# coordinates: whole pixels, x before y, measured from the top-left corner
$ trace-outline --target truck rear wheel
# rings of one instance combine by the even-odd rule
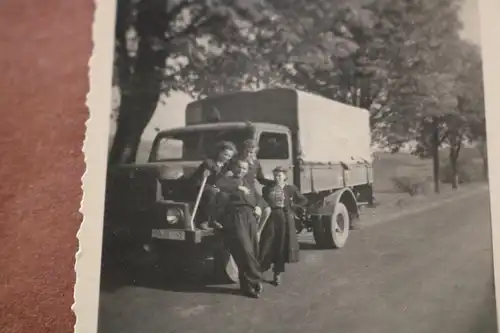
[[[322,248],[334,248],[338,249],[344,247],[349,234],[350,222],[350,216],[346,206],[340,202],[336,204],[333,215],[329,216],[323,216],[320,221],[316,221],[313,224],[313,235],[317,245]]]
[[[217,282],[224,283],[235,283],[239,281],[238,273],[238,269],[234,260],[227,249],[218,249],[214,254],[214,276]]]

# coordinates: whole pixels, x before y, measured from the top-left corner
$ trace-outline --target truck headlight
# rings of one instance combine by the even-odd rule
[[[169,208],[166,213],[166,219],[167,223],[171,224],[175,224],[176,223],[182,218],[183,214],[183,213],[180,209],[176,208]]]

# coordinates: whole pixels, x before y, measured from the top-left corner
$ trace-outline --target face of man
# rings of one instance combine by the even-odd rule
[[[248,162],[239,160],[235,165],[233,172],[235,176],[235,177],[240,179],[244,177],[247,173],[248,171]]]
[[[252,161],[256,160],[257,156],[258,149],[256,148],[250,148],[245,151],[246,152],[246,156],[245,156],[247,159]]]

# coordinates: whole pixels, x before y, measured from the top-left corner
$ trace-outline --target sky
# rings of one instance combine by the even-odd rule
[[[184,111],[187,104],[193,100],[187,95],[183,93],[172,93],[169,97],[165,99],[165,104],[160,103],[150,122],[146,128],[142,137],[142,141],[149,141],[153,140],[156,133],[154,130],[156,126],[161,129],[166,129],[176,127],[180,127],[184,125]],[[467,39],[480,45],[479,5],[477,0],[464,0],[464,4],[461,12],[462,20],[464,24],[464,28],[462,32],[462,36]]]
[[[464,24],[463,37],[468,39],[474,42],[480,46],[480,35],[479,12],[479,5],[478,0],[466,0],[462,9],[462,20]]]

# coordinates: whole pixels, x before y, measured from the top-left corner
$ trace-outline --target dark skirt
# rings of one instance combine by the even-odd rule
[[[254,209],[249,206],[236,206],[228,209],[223,222],[224,227],[223,231],[225,244],[229,250],[238,268],[241,288],[255,287],[262,279],[260,267],[257,257],[258,251],[257,224],[258,222],[254,214]]]
[[[285,271],[285,263],[295,263],[299,261],[299,254],[300,250],[293,217],[291,213],[285,209],[273,209],[270,216],[263,229],[260,238],[259,261],[263,272],[268,271],[273,263],[273,269],[275,273],[280,273]]]

